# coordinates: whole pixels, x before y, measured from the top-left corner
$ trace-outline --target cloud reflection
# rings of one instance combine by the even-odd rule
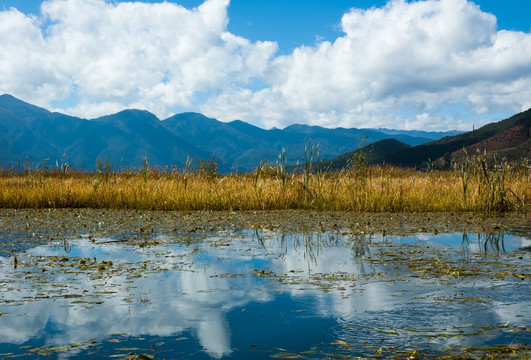
[[[44,343],[59,346],[91,339],[102,341],[115,334],[168,337],[190,332],[196,335],[200,345],[212,357],[218,359],[233,353],[229,312],[245,307],[254,302],[275,302],[275,293],[286,292],[293,298],[303,299],[312,312],[322,318],[334,318],[346,323],[371,323],[403,328],[411,327],[412,312],[436,313],[435,317],[418,316],[432,327],[443,329],[470,322],[481,325],[518,320],[522,313],[517,307],[509,308],[498,306],[464,318],[462,309],[451,303],[437,304],[429,297],[458,291],[467,292],[468,288],[443,290],[437,284],[411,280],[406,283],[383,281],[377,275],[389,270],[364,260],[371,250],[358,239],[328,234],[296,235],[256,234],[263,237],[259,243],[250,233],[242,238],[231,237],[230,246],[217,246],[216,242],[223,241],[230,233],[190,246],[173,245],[166,237],[158,237],[160,245],[144,248],[104,242],[109,239],[100,239],[94,244],[87,239],[71,240],[69,254],[60,246],[39,246],[19,255],[20,267],[13,270],[11,258],[0,258],[0,297],[0,312],[5,313],[0,319],[1,343],[18,345],[41,339]],[[73,273],[67,268],[40,270],[54,256],[67,256],[115,262],[110,274],[90,272]],[[301,280],[290,285],[272,278],[257,278],[251,275],[264,268],[276,274],[286,274],[286,280]],[[316,283],[321,275],[338,276],[329,292],[323,292]],[[529,314],[530,300],[521,299],[525,313]],[[421,304],[413,300],[414,295],[427,298]],[[128,269],[142,266],[146,267],[132,273]],[[447,346],[455,342],[451,339],[442,339]],[[409,293],[404,296],[395,296],[405,289]],[[68,298],[73,294],[80,297]]]

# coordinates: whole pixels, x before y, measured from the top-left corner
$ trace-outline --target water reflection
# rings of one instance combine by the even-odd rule
[[[118,333],[133,335],[173,336],[190,329],[197,333],[200,343],[212,357],[219,358],[231,352],[229,328],[226,317],[227,310],[251,301],[266,301],[271,297],[261,291],[231,291],[230,279],[213,278],[212,275],[229,272],[222,262],[215,262],[206,268],[202,261],[185,265],[180,271],[160,271],[137,278],[129,279],[127,273],[100,277],[93,274],[77,274],[74,279],[60,272],[46,278],[36,290],[32,284],[21,283],[10,287],[9,292],[2,292],[4,302],[14,301],[21,305],[14,307],[2,306],[0,311],[10,314],[2,316],[0,324],[4,335],[2,342],[22,344],[34,338],[44,337],[43,342],[59,346],[93,338],[104,339]],[[108,246],[102,248],[85,242],[73,246],[72,252],[84,257],[103,259],[113,259],[117,263],[123,260],[125,265],[134,258],[139,263],[154,261],[151,251],[160,252],[164,251],[165,257],[157,260],[158,266],[172,268],[174,259],[191,250],[185,248],[168,251],[164,248],[143,250]],[[79,305],[70,306],[71,300],[64,298],[63,292],[57,290],[63,283],[68,294],[83,294],[83,289],[94,289],[97,296]],[[63,254],[58,249],[40,247],[30,250],[29,255],[45,257]],[[52,299],[36,299],[39,293],[48,294]],[[251,278],[239,287],[252,287]],[[104,304],[90,304],[100,298],[104,298]],[[20,303],[21,298],[29,300]]]
[[[466,257],[472,254],[483,255],[497,255],[501,253],[510,252],[531,246],[531,240],[525,237],[520,236],[510,235],[503,231],[497,233],[483,234],[474,233],[474,234],[467,233],[431,234],[420,234],[410,237],[404,237],[402,242],[409,243],[417,243],[432,246],[443,249],[458,250]]]
[[[256,338],[275,344],[285,342],[272,327],[289,326],[295,334],[289,343],[297,352],[307,350],[314,345],[296,335],[295,329],[305,329],[308,319],[314,319],[315,332],[325,324],[328,331],[318,342],[328,344],[337,337],[358,339],[361,344],[384,343],[399,346],[418,346],[419,338],[404,330],[413,327],[448,334],[472,324],[474,329],[509,322],[519,324],[531,318],[530,279],[524,282],[498,281],[495,285],[490,279],[458,282],[441,287],[441,282],[408,276],[404,271],[376,260],[386,251],[404,250],[401,246],[386,250],[378,245],[383,243],[438,247],[455,250],[465,257],[476,254],[505,252],[528,245],[530,241],[522,237],[458,234],[421,235],[397,238],[380,235],[357,235],[336,233],[280,234],[263,230],[223,234],[186,246],[162,235],[155,239],[158,245],[142,248],[99,238],[94,243],[87,237],[57,243],[53,246],[38,246],[20,254],[18,269],[13,268],[11,258],[0,257],[0,330],[4,336],[0,340],[0,353],[28,344],[36,346],[47,344],[62,346],[91,339],[102,342],[120,333],[132,337],[162,337],[166,341],[191,333],[200,345],[191,340],[180,343],[181,348],[189,347],[189,353],[202,349],[211,358],[248,356],[242,349],[240,329],[250,327],[237,315],[261,303],[267,316],[283,315],[289,322],[253,328]],[[424,342],[422,346],[435,349],[444,346],[484,344],[485,340],[482,336],[460,337],[447,336]],[[362,354],[363,345],[349,347],[349,355]],[[71,351],[62,357],[75,357],[76,352]],[[388,337],[392,330],[398,336]],[[245,350],[251,344],[242,344]]]
[[[481,236],[480,234],[475,234],[471,235],[467,233],[463,233],[463,251],[468,254],[471,253],[471,247],[476,251],[473,252],[478,252],[481,254],[496,254],[506,251],[505,247],[504,238],[504,232],[501,232],[497,234],[490,234]]]

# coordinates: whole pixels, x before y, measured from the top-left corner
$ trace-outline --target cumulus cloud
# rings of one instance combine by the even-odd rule
[[[146,108],[161,114],[169,107],[176,106],[191,107],[198,93],[219,90],[229,82],[245,83],[262,74],[278,46],[271,42],[251,42],[226,31],[228,21],[227,8],[230,0],[208,0],[195,9],[189,10],[176,4],[166,2],[153,4],[138,2],[111,3],[100,0],[48,0],[41,5],[41,18],[28,17],[15,10],[0,13],[0,38],[9,40],[0,45],[0,90],[40,103],[67,98],[75,89],[82,100],[68,111],[82,115],[93,115],[116,109],[118,104]]]
[[[131,107],[147,109],[162,117],[169,115],[172,108],[198,110],[227,122],[237,118],[268,127],[282,127],[296,122],[326,126],[410,128],[414,126],[426,129],[471,128],[466,115],[483,114],[485,121],[501,111],[522,111],[531,105],[531,34],[497,29],[495,16],[484,12],[470,0],[428,0],[418,1],[392,0],[384,7],[365,10],[353,8],[342,17],[340,25],[343,34],[334,41],[296,48],[291,54],[277,57],[277,44],[272,42],[254,42],[227,31],[229,0],[207,0],[196,9],[187,9],[175,3],[111,2],[103,0],[46,0],[38,17],[25,15],[14,9],[0,12],[0,92],[10,93],[37,104],[49,107],[55,101],[74,97],[80,100],[62,109],[70,114],[92,117]],[[466,114],[454,114],[450,109],[455,106],[465,106]]]
[[[464,103],[472,113],[486,113],[508,108],[518,112],[529,105],[530,89],[524,85],[531,82],[531,34],[497,30],[496,19],[493,15],[482,12],[478,6],[465,0],[430,0],[409,3],[403,0],[396,0],[388,3],[385,7],[366,10],[354,9],[344,15],[340,23],[344,34],[332,43],[324,42],[313,47],[299,47],[290,55],[275,57],[265,78],[270,85],[266,90],[255,92],[233,90],[205,104],[207,111],[223,110],[225,114],[239,113],[245,116],[260,108],[268,115],[264,120],[268,126],[281,126],[293,121],[324,125],[361,126],[389,126],[409,128],[414,125],[426,128],[471,127],[460,119],[446,116],[443,111],[446,106]],[[397,117],[396,113],[406,108],[415,113],[409,117]],[[227,102],[231,98],[236,98],[235,102]]]
[[[26,16],[15,9],[11,9],[0,13],[0,91],[24,95],[33,99],[42,99],[42,103],[57,97],[65,96],[64,80],[61,74],[56,72],[53,65],[49,62],[47,57],[43,57],[47,49],[46,42],[39,28],[38,19]]]

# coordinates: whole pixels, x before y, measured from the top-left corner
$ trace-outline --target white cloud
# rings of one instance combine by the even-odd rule
[[[342,35],[333,42],[321,42],[313,46],[301,46],[288,55],[276,57],[277,45],[271,42],[252,42],[227,31],[229,0],[208,0],[195,9],[187,9],[175,3],[111,2],[103,0],[49,0],[42,3],[40,17],[27,16],[13,9],[0,12],[0,92],[9,93],[48,108],[51,102],[71,97],[81,99],[63,110],[75,115],[93,117],[130,107],[145,108],[164,118],[176,107],[203,111],[206,115],[229,121],[237,118],[270,127],[282,127],[296,122],[326,126],[407,128],[414,126],[426,129],[471,128],[466,118],[484,114],[486,120],[495,113],[524,110],[531,105],[531,33],[497,30],[495,16],[483,12],[472,1],[460,0],[390,1],[385,7],[366,10],[352,9],[341,18]],[[457,104],[465,104],[468,113],[455,114],[448,109]],[[264,85],[259,89],[253,88],[256,81]]]
[[[46,43],[38,27],[38,19],[26,16],[15,9],[11,9],[0,13],[0,37],[1,41],[0,50],[0,92],[21,94],[44,103],[56,97],[65,96],[65,88],[62,84],[61,74],[57,73],[47,58],[42,56],[46,51]]]
[[[226,32],[228,0],[207,0],[197,8],[190,10],[176,4],[167,2],[152,4],[139,2],[109,3],[102,0],[48,0],[41,5],[41,19],[26,16],[15,10],[0,13],[0,37],[10,39],[0,46],[0,90],[40,104],[67,98],[75,88],[82,101],[67,109],[77,115],[90,116],[102,115],[101,111],[113,108],[120,103],[121,107],[138,106],[165,115],[169,106],[191,107],[198,92],[217,91],[234,80],[244,84],[262,73],[277,49],[277,44],[270,42],[252,43],[245,39]]]
[[[515,111],[523,110],[529,102],[531,74],[531,34],[496,30],[496,17],[481,11],[474,3],[463,0],[420,1],[409,3],[402,0],[390,1],[385,7],[367,10],[353,9],[342,17],[341,25],[345,34],[332,43],[324,42],[313,47],[299,47],[292,54],[274,59],[266,78],[271,86],[265,91],[253,93],[232,89],[206,104],[204,109],[214,115],[217,110],[227,120],[233,114],[250,114],[262,111],[270,115],[263,118],[264,124],[270,126],[282,126],[294,121],[327,126],[378,126],[410,128],[413,123],[417,128],[443,129],[452,128],[469,129],[470,125],[461,118],[445,115],[447,107],[462,103],[467,105],[471,113],[487,113],[509,108]],[[407,117],[395,115],[405,107],[416,112]],[[234,97],[239,101],[227,102]]]

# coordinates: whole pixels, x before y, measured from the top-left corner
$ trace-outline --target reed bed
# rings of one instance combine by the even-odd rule
[[[68,172],[67,166],[50,171],[27,171],[22,174],[5,171],[0,176],[0,208],[78,208],[164,210],[266,210],[299,209],[333,211],[376,212],[481,212],[526,211],[530,208],[531,190],[531,173],[528,166],[520,169],[503,164],[488,168],[478,159],[471,159],[469,163],[454,166],[452,170],[423,172],[387,166],[363,166],[335,172],[319,172],[307,167],[300,172],[288,173],[284,166],[261,164],[254,173],[219,175],[214,172],[184,170],[162,171],[156,168],[150,168],[146,161],[143,167],[135,172],[113,172],[109,169],[92,173]]]

